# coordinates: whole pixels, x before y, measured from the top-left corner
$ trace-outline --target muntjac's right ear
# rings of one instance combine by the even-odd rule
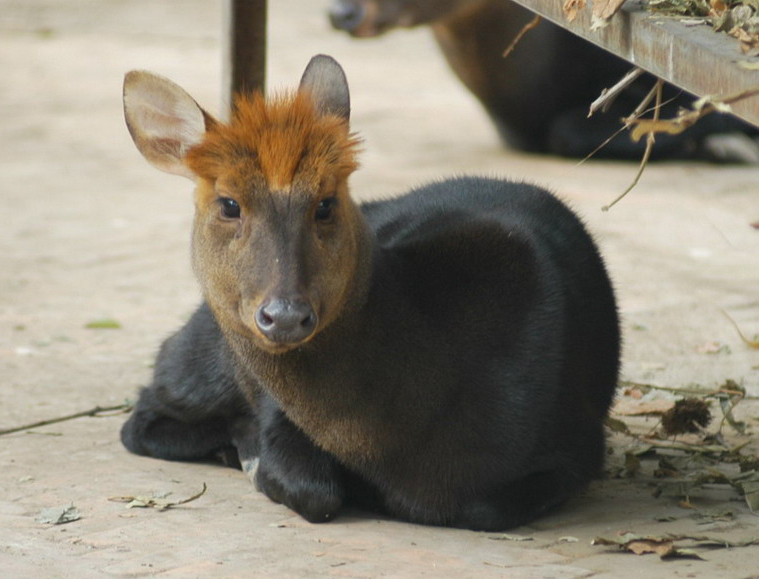
[[[183,163],[184,156],[189,149],[202,141],[208,125],[214,121],[182,88],[164,77],[145,71],[130,71],[124,76],[123,99],[126,124],[137,148],[149,163],[157,168],[167,172],[187,177],[194,180],[196,176]]]

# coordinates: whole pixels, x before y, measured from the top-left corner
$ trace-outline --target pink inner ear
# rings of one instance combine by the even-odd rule
[[[152,139],[150,145],[153,149],[156,155],[163,156],[168,156],[181,159],[182,155],[181,147],[182,147],[181,143],[175,139],[165,138]]]
[[[184,165],[183,157],[190,148],[202,141],[205,133],[205,114],[193,99],[181,88],[167,79],[145,71],[136,71],[126,75],[124,89],[124,105],[127,124],[137,148],[150,163],[157,168],[167,172],[195,179],[195,175]]]

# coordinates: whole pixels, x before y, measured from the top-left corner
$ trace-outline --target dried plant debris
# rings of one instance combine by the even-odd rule
[[[755,513],[759,507],[759,473],[753,471],[730,475],[723,472],[714,467],[691,472],[683,470],[672,469],[672,464],[666,464],[666,461],[660,461],[660,465],[665,464],[668,470],[658,469],[654,472],[669,475],[656,486],[654,493],[654,497],[673,497],[692,505],[691,499],[696,492],[708,486],[715,488],[724,488],[733,487],[744,499],[748,508]]]
[[[616,402],[613,408],[613,413],[617,415],[626,416],[661,416],[674,408],[676,401],[668,398],[642,399],[636,399],[625,396],[619,398]]]
[[[680,558],[703,559],[696,549],[734,548],[745,547],[759,544],[759,537],[755,537],[741,541],[728,541],[719,537],[680,535],[666,534],[661,536],[641,535],[630,533],[623,533],[617,537],[611,538],[597,537],[592,541],[592,545],[613,546],[637,555],[656,554],[662,559]]]
[[[643,459],[658,458],[658,464],[652,471],[648,468],[644,471],[653,477],[650,481],[655,488],[654,497],[675,497],[682,508],[696,508],[692,498],[699,498],[704,491],[724,493],[738,493],[751,511],[759,513],[759,456],[742,452],[752,441],[751,437],[736,445],[727,442],[722,430],[727,426],[738,435],[748,435],[748,425],[734,417],[734,408],[747,397],[745,389],[733,380],[727,380],[717,389],[690,388],[681,390],[627,382],[627,386],[615,407],[621,409],[628,420],[642,420],[641,416],[628,407],[640,403],[647,411],[644,416],[656,416],[658,412],[650,412],[654,406],[646,398],[657,395],[656,390],[662,390],[675,395],[682,391],[686,395],[672,403],[671,408],[660,413],[660,423],[640,434],[635,432],[634,426],[613,418],[617,424],[607,424],[613,432],[632,439],[634,443],[624,450],[624,462],[619,461],[608,470],[611,478],[628,478],[644,476]],[[713,420],[716,407],[723,415],[721,421]]]
[[[692,550],[686,550],[675,548],[675,542],[671,538],[636,535],[631,533],[627,533],[615,539],[609,539],[601,537],[595,538],[592,542],[593,545],[611,546],[617,546],[623,550],[630,552],[637,555],[654,554],[658,554],[661,559],[678,558],[688,558],[703,559]]]
[[[711,8],[709,0],[648,0],[650,11],[667,15],[672,15],[694,17],[704,17],[709,16]]]
[[[625,382],[628,386],[611,411],[618,416],[662,416],[662,430],[657,438],[664,440],[680,434],[701,432],[705,436],[694,446],[706,446],[708,452],[712,452],[715,444],[719,452],[726,450],[721,440],[715,440],[715,436],[704,431],[712,420],[709,402],[717,400],[723,415],[719,425],[717,435],[721,434],[724,425],[728,424],[736,433],[745,434],[747,425],[742,421],[735,420],[733,410],[746,396],[745,388],[732,379],[728,379],[716,390],[697,388],[686,388],[680,389],[655,386],[655,385]],[[646,394],[658,390],[664,391],[683,398],[679,400],[643,398],[641,392]],[[611,429],[616,432],[625,432],[625,428],[618,425]],[[689,448],[681,444],[680,449]]]
[[[708,426],[712,418],[708,404],[705,400],[692,397],[688,397],[675,402],[674,406],[662,414],[662,427],[665,434],[669,436],[688,433],[698,433]]]
[[[661,133],[676,135],[695,124],[699,119],[713,112],[727,113],[731,112],[730,104],[755,96],[759,94],[759,86],[725,96],[705,96],[695,101],[690,110],[683,109],[677,116],[671,119],[659,119],[637,118],[625,123],[632,128],[631,139],[636,142],[645,136]]]
[[[700,18],[713,27],[715,31],[727,33],[738,40],[743,53],[753,56],[759,55],[759,0],[649,0],[648,4],[651,11],[655,13],[686,18]]]
[[[636,187],[648,163],[657,134],[677,135],[692,126],[704,116],[713,112],[727,113],[731,112],[730,104],[756,96],[759,92],[759,85],[730,95],[708,95],[694,102],[691,110],[681,110],[676,117],[669,119],[660,119],[663,80],[658,79],[650,92],[633,112],[623,119],[620,129],[611,135],[585,158],[582,162],[592,157],[621,132],[629,130],[631,138],[635,143],[646,137],[646,145],[637,174],[629,186],[610,203],[601,208],[606,212]],[[716,31],[723,31],[739,40],[742,51],[749,56],[759,56],[759,0],[648,0],[649,8],[653,13],[680,18],[684,25],[711,24]],[[604,27],[621,8],[625,0],[594,0],[591,17],[591,31]],[[628,75],[611,88],[604,89],[600,97],[591,104],[590,115],[611,100],[633,80]],[[565,0],[563,6],[564,16],[568,22],[574,21],[580,12],[586,10],[586,0]],[[736,66],[748,70],[759,70],[759,61],[741,60]],[[650,119],[642,116],[652,110],[654,114]],[[653,106],[649,106],[655,96],[657,101]],[[632,71],[638,75],[641,71]]]
[[[751,56],[759,56],[759,0],[648,0],[649,10],[656,14],[680,18],[686,24],[710,24],[716,32],[723,32],[735,38],[739,41],[742,52]],[[621,8],[626,0],[595,0],[592,4],[591,30],[596,30],[607,26],[612,18]],[[586,0],[565,0],[563,7],[565,17],[568,22],[574,21],[580,12],[586,8]]]
[[[592,19],[591,30],[596,30],[604,27],[608,25],[612,17],[619,11],[626,0],[594,0],[593,3]]]
[[[585,9],[586,5],[586,0],[565,0],[563,6],[563,10],[566,18],[569,23],[575,20],[579,12]]]
[[[188,503],[197,499],[203,495],[207,489],[207,485],[203,483],[202,489],[196,494],[184,499],[178,500],[169,500],[167,497],[171,494],[170,492],[156,493],[149,497],[143,496],[121,496],[109,497],[108,501],[127,503],[125,508],[152,508],[163,511],[176,506]]]
[[[733,411],[736,405],[746,398],[746,391],[744,387],[729,379],[713,395],[719,402],[723,415],[723,419],[720,425],[720,431],[725,422],[740,434],[746,434],[746,422],[738,421],[734,418]]]
[[[593,0],[592,4],[591,21],[591,30],[596,30],[605,27],[610,21],[613,16],[619,11],[626,0]],[[586,5],[586,0],[565,0],[563,7],[564,15],[568,22],[574,21],[579,13],[585,9]]]
[[[68,505],[57,507],[43,509],[35,519],[38,523],[57,525],[65,524],[79,520],[81,516],[77,508],[71,502]]]

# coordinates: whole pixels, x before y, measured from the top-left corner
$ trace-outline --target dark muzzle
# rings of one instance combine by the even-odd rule
[[[284,345],[301,343],[311,336],[316,328],[318,318],[312,307],[305,299],[279,299],[275,298],[265,302],[256,310],[255,322],[261,333],[271,342]]]

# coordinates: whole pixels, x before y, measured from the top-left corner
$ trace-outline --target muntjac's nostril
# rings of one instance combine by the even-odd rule
[[[317,322],[317,317],[311,305],[306,300],[273,299],[266,302],[259,307],[255,316],[255,323],[263,335],[271,341],[280,344],[292,344],[301,342],[307,338],[314,332]]]
[[[329,10],[329,17],[333,28],[350,32],[354,31],[361,23],[364,18],[364,7],[354,2],[343,0],[338,0],[334,2]]]

